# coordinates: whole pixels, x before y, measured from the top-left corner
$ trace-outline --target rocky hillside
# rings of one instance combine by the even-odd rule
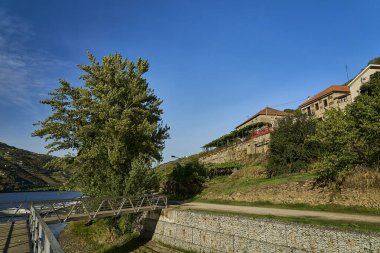
[[[48,189],[57,188],[62,185],[66,178],[65,173],[52,168],[44,168],[45,164],[54,158],[52,156],[34,153],[29,151],[16,148],[0,142],[0,192],[4,191],[8,192],[13,191],[22,191],[42,189]]]

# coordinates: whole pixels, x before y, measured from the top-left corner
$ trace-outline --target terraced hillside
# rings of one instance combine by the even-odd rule
[[[62,172],[53,168],[44,168],[45,164],[54,158],[52,156],[34,153],[26,150],[16,148],[0,142],[0,191],[22,191],[42,189],[48,189],[57,188],[62,185],[66,178],[65,173]]]

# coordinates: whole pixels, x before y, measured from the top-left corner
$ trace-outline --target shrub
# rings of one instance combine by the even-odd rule
[[[380,169],[380,72],[377,72],[371,76],[369,82],[361,86],[360,94],[352,105],[348,107],[347,112],[353,123],[353,129],[357,129],[357,141],[355,144],[355,150],[358,154],[360,159],[360,163],[374,168]]]
[[[318,160],[314,165],[319,175],[318,180],[323,183],[332,182],[337,182],[339,186],[343,181],[347,173],[360,166],[364,166],[380,170],[380,73],[378,72],[371,76],[370,81],[362,86],[360,95],[356,98],[354,102],[346,108],[346,112],[338,110],[329,110],[326,114],[326,119],[318,124],[316,133],[311,139],[319,143],[320,149],[320,155]]]
[[[166,185],[166,192],[173,194],[177,197],[188,197],[192,196],[196,194],[202,190],[203,183],[207,180],[207,172],[206,168],[197,161],[191,161],[184,164],[177,163],[175,167],[169,176]]]
[[[353,148],[357,134],[357,130],[353,127],[353,123],[351,119],[347,114],[340,110],[331,109],[325,113],[325,120],[318,122],[316,132],[310,139],[319,143],[320,153],[318,161],[313,166],[316,170],[318,174],[318,181],[325,183],[330,182],[341,182],[347,172],[351,170],[352,166],[357,159],[357,155]]]
[[[279,121],[278,126],[272,134],[269,146],[269,156],[267,170],[267,175],[270,177],[277,175],[298,172],[307,168],[308,164],[317,157],[318,149],[315,142],[308,141],[309,136],[315,133],[316,125],[316,121],[298,112],[293,116],[284,118]]]

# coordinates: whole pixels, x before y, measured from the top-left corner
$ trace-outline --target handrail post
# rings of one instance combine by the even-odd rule
[[[42,229],[41,222],[38,222],[38,234],[37,241],[38,247],[37,249],[38,253],[42,253],[42,239],[43,241],[42,234]]]
[[[45,232],[44,239],[44,253],[50,253],[50,243],[48,238]]]
[[[30,219],[31,228],[30,226],[31,232],[30,230],[33,246],[33,253],[48,253],[52,252],[57,253],[64,253],[60,246],[57,240],[54,236],[49,228],[36,209],[31,205],[29,220]]]

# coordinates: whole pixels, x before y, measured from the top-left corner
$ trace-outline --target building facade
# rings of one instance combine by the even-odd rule
[[[370,81],[370,76],[376,72],[380,71],[380,65],[374,64],[370,64],[365,68],[348,83],[347,85],[350,89],[350,90],[352,101],[354,101],[356,97],[360,94],[360,89],[361,85],[369,81]]]
[[[265,123],[269,123],[273,126],[277,125],[277,120],[284,117],[288,116],[289,114],[283,111],[278,110],[268,107],[266,107],[247,120],[242,123],[236,127],[234,129],[238,130],[250,125],[261,122]]]
[[[324,115],[327,110],[332,108],[339,109],[344,109],[348,104],[352,103],[355,99],[360,93],[360,89],[362,85],[370,80],[370,76],[376,72],[380,71],[380,65],[374,64],[369,64],[357,75],[350,81],[344,85],[333,85],[326,89],[309,99],[301,105],[299,107],[304,114],[318,118],[323,119]]]
[[[269,124],[256,129],[253,132],[249,137],[250,143],[247,147],[247,155],[254,154],[258,154],[267,153],[269,146],[270,136],[274,129],[277,125],[278,120],[287,116],[289,116],[289,114],[283,111],[282,111],[268,107],[266,107],[247,120],[236,127],[237,131],[238,130],[251,125],[262,122],[263,123],[269,123]]]
[[[352,102],[352,99],[350,93],[350,88],[347,86],[333,85],[328,88],[310,98],[300,106],[302,113],[319,118],[323,118],[324,114],[325,114],[326,110],[333,108],[338,109],[345,109],[346,105]]]

